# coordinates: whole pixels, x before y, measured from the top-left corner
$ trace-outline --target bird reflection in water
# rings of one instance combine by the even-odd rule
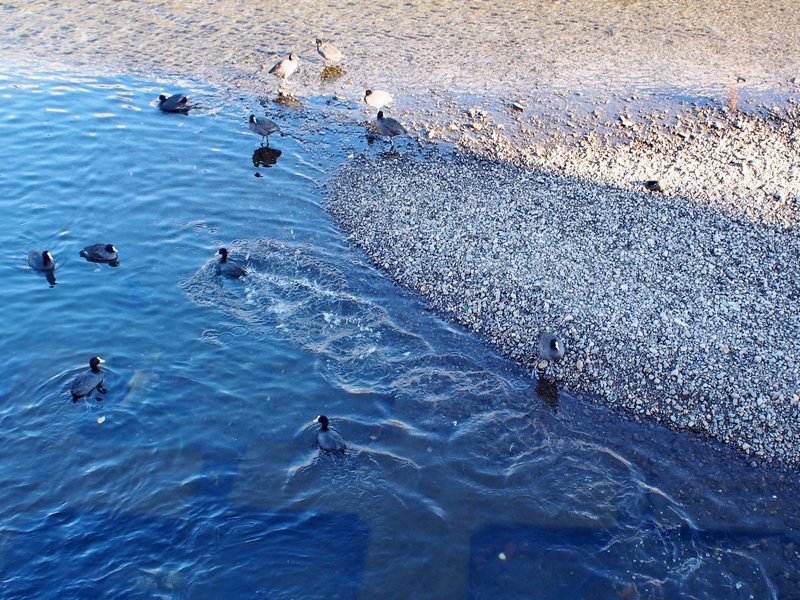
[[[276,164],[282,153],[280,150],[269,147],[258,147],[253,154],[252,159],[254,167],[270,167]]]
[[[90,262],[98,264],[104,264],[109,266],[110,267],[115,268],[119,267],[121,263],[119,259],[113,259],[115,260],[105,261],[99,261],[91,260],[87,261]]]
[[[49,271],[45,273],[45,277],[48,282],[50,285],[50,287],[54,287],[56,284],[56,279],[54,269],[53,271]]]
[[[536,394],[542,399],[544,405],[556,415],[559,404],[559,395],[558,388],[555,382],[545,377],[541,377],[537,379],[535,389]]]

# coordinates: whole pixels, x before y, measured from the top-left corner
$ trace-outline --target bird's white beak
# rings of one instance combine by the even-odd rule
[[[99,363],[102,364],[106,362],[106,361],[101,358],[98,357]]]

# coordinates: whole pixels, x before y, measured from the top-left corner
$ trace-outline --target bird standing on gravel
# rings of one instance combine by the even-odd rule
[[[379,111],[377,114],[377,118],[376,125],[378,133],[382,136],[389,137],[393,144],[394,137],[399,135],[406,134],[407,132],[403,125],[398,121],[396,119],[385,117],[383,111]]]
[[[261,136],[261,145],[263,146],[265,137],[267,141],[267,145],[269,145],[269,135],[280,131],[279,126],[274,122],[264,117],[256,117],[250,114],[248,126],[251,131]]]
[[[332,66],[335,65],[345,57],[342,52],[332,44],[327,42],[323,42],[321,39],[317,38],[316,41],[317,52],[323,57],[327,64]]]
[[[389,93],[382,90],[366,90],[364,98],[364,102],[375,108],[380,109],[392,103],[394,97]]]
[[[562,360],[565,354],[565,348],[563,342],[555,335],[544,332],[539,336],[538,345],[540,358],[549,362],[556,362]]]
[[[299,60],[296,53],[292,52],[288,58],[284,58],[277,62],[268,72],[281,79],[281,87],[286,83],[288,79],[298,68]]]
[[[663,188],[658,180],[648,180],[644,182],[644,187],[648,190],[654,192],[663,192]]]

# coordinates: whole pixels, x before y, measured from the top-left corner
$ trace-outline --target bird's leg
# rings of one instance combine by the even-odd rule
[[[105,388],[104,388],[102,384],[99,384],[97,387],[98,392],[102,394],[106,394],[108,390]]]

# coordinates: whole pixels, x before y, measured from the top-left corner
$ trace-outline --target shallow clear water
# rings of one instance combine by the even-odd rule
[[[510,99],[531,98],[535,112],[552,110],[535,104],[557,90],[569,96],[570,110],[580,106],[582,100],[571,97],[576,92],[607,102],[615,93],[649,95],[674,97],[677,91],[692,98],[711,97],[723,102],[734,91],[741,105],[751,99],[768,104],[797,94],[796,78],[800,49],[796,35],[800,19],[794,0],[727,0],[723,2],[692,2],[648,0],[575,0],[551,2],[504,0],[485,2],[436,3],[420,0],[397,2],[321,2],[310,0],[277,3],[254,0],[218,0],[199,12],[194,4],[181,1],[99,0],[95,2],[29,0],[24,3],[6,3],[0,13],[0,51],[28,52],[45,59],[121,65],[125,68],[190,73],[232,88],[260,92],[277,84],[266,72],[278,58],[294,50],[300,57],[300,66],[293,79],[305,95],[318,89],[322,62],[313,43],[316,36],[333,42],[344,52],[346,76],[334,87],[349,98],[362,98],[365,89],[393,90],[398,108],[418,110],[438,97],[467,93],[482,95],[482,104],[507,113]],[[568,101],[558,98],[557,107]]]
[[[597,407],[537,387],[523,372],[427,310],[421,300],[396,287],[347,244],[321,207],[324,180],[349,153],[382,151],[365,139],[361,109],[311,98],[298,108],[268,104],[268,113],[288,134],[270,139],[280,155],[272,166],[253,166],[260,140],[246,130],[246,117],[258,104],[231,100],[193,81],[179,82],[202,107],[187,116],[161,114],[153,100],[178,86],[119,77],[55,73],[7,68],[0,75],[0,204],[2,208],[0,283],[4,361],[0,367],[0,433],[5,444],[0,467],[0,579],[6,597],[279,598],[353,597],[440,598],[791,598],[798,584],[797,478],[752,471],[738,455],[686,436],[621,420]],[[107,396],[71,402],[69,384],[95,353],[105,358]],[[312,419],[325,412],[351,445],[346,458],[317,456]],[[247,261],[250,274],[239,281],[217,277],[213,254],[222,244]],[[81,247],[111,241],[121,250],[119,267],[87,263],[77,255]],[[50,248],[57,262],[55,285],[25,265],[28,250]]]

